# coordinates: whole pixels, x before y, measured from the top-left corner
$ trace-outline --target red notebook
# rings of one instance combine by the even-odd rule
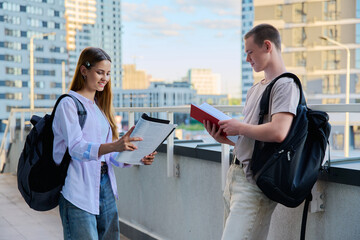
[[[192,104],[191,103],[190,116],[198,121],[203,124],[204,120],[207,120],[214,124],[216,124],[218,128],[219,127],[218,122],[221,120],[227,120],[232,118],[230,117],[219,110],[206,103],[204,103],[199,106]],[[227,136],[227,138],[235,143],[236,143],[238,136]],[[225,132],[223,134],[226,136]]]
[[[193,104],[191,104],[190,116],[198,121],[203,124],[204,120],[208,120],[212,123],[217,125],[218,128],[219,126],[218,124],[219,120],[220,119],[218,119],[202,109],[198,106]]]

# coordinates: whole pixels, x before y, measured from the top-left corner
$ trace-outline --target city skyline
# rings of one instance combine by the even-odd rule
[[[202,0],[191,1],[187,0],[169,0],[159,1],[137,0],[122,0],[123,44],[122,50],[123,64],[136,64],[137,68],[144,70],[154,78],[169,81],[181,80],[190,68],[211,69],[214,73],[221,74],[222,84],[221,93],[228,93],[234,97],[240,97],[241,49],[241,8],[241,2],[232,0],[221,1],[217,0],[206,1]]]

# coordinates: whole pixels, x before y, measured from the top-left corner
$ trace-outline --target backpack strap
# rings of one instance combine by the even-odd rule
[[[87,113],[85,108],[81,102],[74,96],[69,94],[62,94],[57,100],[54,107],[52,112],[51,114],[51,118],[53,119],[55,115],[56,109],[61,100],[65,97],[71,97],[74,101],[75,104],[77,108],[78,117],[79,119],[79,123],[81,127],[82,130],[83,128],[87,117]]]
[[[259,112],[260,117],[259,122],[258,124],[262,124],[264,119],[264,116],[268,114],[269,112],[269,101],[272,88],[278,79],[285,77],[292,78],[297,85],[298,85],[300,92],[300,96],[298,105],[302,105],[306,106],[306,102],[302,88],[301,82],[298,77],[294,74],[292,73],[286,72],[275,78],[266,88],[262,96],[260,103],[260,114]],[[306,225],[309,206],[309,204],[312,199],[312,194],[310,193],[306,199],[305,202],[303,211],[301,229],[300,240],[305,240]],[[260,143],[259,141],[255,141],[255,144],[254,149],[258,148]],[[256,154],[254,150],[253,157],[253,159]]]
[[[299,79],[295,74],[288,72],[287,72],[280,75],[273,80],[271,82],[266,88],[264,92],[260,101],[260,114],[259,112],[260,118],[258,124],[262,124],[264,119],[264,116],[268,114],[269,112],[269,101],[271,92],[273,87],[277,80],[284,77],[292,78],[294,81],[299,87],[300,93],[299,104],[307,105],[306,104],[305,98],[304,96],[301,83]]]
[[[301,227],[301,231],[300,240],[305,240],[306,226],[307,219],[309,206],[310,201],[312,201],[312,194],[310,193],[306,199],[305,202],[303,210],[302,220]]]

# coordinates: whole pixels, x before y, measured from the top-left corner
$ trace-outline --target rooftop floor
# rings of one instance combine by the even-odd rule
[[[61,222],[57,208],[50,211],[42,212],[35,211],[29,208],[27,204],[26,204],[17,188],[17,184],[16,175],[9,173],[0,174],[0,240],[8,240],[12,239],[21,240],[59,240],[63,239]],[[121,240],[129,240],[129,239],[121,235]]]

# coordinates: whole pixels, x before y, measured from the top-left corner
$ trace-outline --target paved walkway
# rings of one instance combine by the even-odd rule
[[[59,240],[63,239],[62,234],[62,228],[58,210],[58,208],[45,212],[38,212],[30,209],[21,196],[17,188],[16,177],[14,174],[8,173],[0,174],[0,240]],[[129,240],[129,239],[121,235],[121,240]]]

